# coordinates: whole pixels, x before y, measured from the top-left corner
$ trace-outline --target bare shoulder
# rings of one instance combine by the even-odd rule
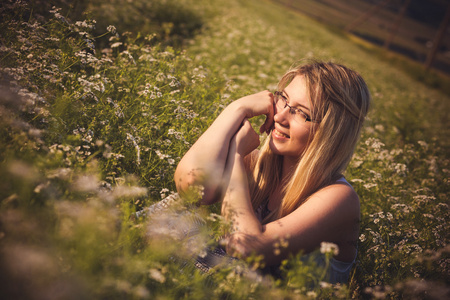
[[[289,251],[296,252],[302,249],[305,253],[309,253],[319,246],[322,241],[326,241],[336,243],[340,249],[340,253],[337,259],[344,261],[353,261],[356,249],[348,243],[357,239],[359,230],[358,227],[360,215],[360,208],[359,199],[357,194],[350,185],[342,183],[334,183],[319,190],[309,197],[309,199],[302,204],[291,213],[273,222],[264,225],[265,235],[270,237],[269,241],[273,242],[274,237],[285,236],[289,236]]]
[[[359,203],[359,198],[357,194],[353,188],[349,183],[339,181],[323,188],[316,193],[318,195],[325,195],[332,198],[336,198],[336,200],[340,199],[342,201],[346,201],[355,202]]]
[[[326,211],[332,211],[333,215],[337,215],[347,219],[352,219],[359,218],[360,212],[360,201],[358,196],[352,186],[345,182],[337,182],[321,189],[312,195],[309,200],[305,203],[314,206],[320,206]]]

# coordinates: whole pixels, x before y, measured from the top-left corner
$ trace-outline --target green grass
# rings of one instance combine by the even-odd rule
[[[95,30],[92,21],[80,22],[83,14],[73,8],[74,15],[32,11],[25,4],[9,3],[1,5],[0,70],[1,81],[0,108],[0,257],[2,298],[31,298],[58,294],[63,298],[135,299],[222,298],[231,299],[301,297],[335,298],[399,298],[426,297],[439,300],[448,294],[449,224],[448,196],[449,184],[449,96],[424,84],[366,48],[308,18],[269,1],[183,1],[116,1],[116,8],[94,2],[89,6],[97,21]],[[158,213],[149,218],[137,218],[133,213],[170,195],[175,189],[172,177],[177,162],[226,105],[241,96],[265,89],[273,90],[279,77],[295,62],[307,56],[343,63],[359,71],[366,79],[373,97],[373,104],[357,150],[346,174],[361,198],[362,218],[358,258],[348,286],[329,286],[322,283],[321,270],[295,256],[286,261],[283,270],[286,280],[263,277],[252,269],[253,264],[221,268],[209,276],[179,262],[199,251],[213,238],[219,237],[226,229],[215,207],[197,207],[191,203],[197,199],[195,193],[177,207],[177,213]],[[206,226],[195,241],[181,243],[169,238],[168,230],[189,224],[179,215],[186,212],[195,213],[204,218]],[[138,24],[148,24],[139,29],[129,24],[108,24],[117,15],[95,15],[101,9],[114,12],[123,3],[123,13],[141,9],[142,13],[132,15]],[[190,12],[172,16],[166,21],[150,22],[141,18],[154,14],[153,8]],[[188,31],[165,32],[177,24]],[[109,25],[124,26],[116,32]]]

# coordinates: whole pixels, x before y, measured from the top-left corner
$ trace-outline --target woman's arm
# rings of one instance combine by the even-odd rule
[[[241,98],[228,105],[208,129],[203,134],[183,157],[177,167],[174,178],[178,192],[181,194],[187,191],[191,185],[203,185],[204,189],[203,204],[210,204],[217,199],[216,195],[221,184],[224,170],[229,150],[230,141],[241,126],[244,119],[249,118],[263,114],[267,116],[265,123],[260,127],[260,132],[269,131],[273,121],[273,95],[269,91],[265,91]]]
[[[222,214],[226,220],[230,221],[232,225],[232,231],[236,232],[261,233],[262,227],[255,215],[252,207],[247,176],[247,171],[244,162],[244,157],[253,152],[259,144],[259,139],[258,135],[253,129],[249,121],[244,119],[243,124],[230,143],[228,158],[226,163],[225,174],[223,184],[226,189],[222,205]],[[242,142],[237,143],[238,139]]]
[[[359,202],[358,196],[350,186],[342,184],[333,184],[313,194],[306,202],[290,214],[276,221],[263,225],[259,221],[255,215],[251,203],[250,194],[243,159],[250,147],[248,143],[256,133],[251,128],[250,124],[244,124],[231,142],[229,157],[226,166],[228,177],[225,196],[222,205],[222,213],[232,224],[232,234],[228,237],[227,252],[232,255],[245,257],[254,254],[264,256],[265,262],[269,265],[277,264],[288,257],[290,253],[296,253],[300,251],[307,253],[313,251],[323,241],[332,242],[338,244],[352,240],[356,240],[358,236]],[[345,261],[353,259],[353,256],[341,252],[337,258]],[[280,239],[285,242],[280,244]],[[279,245],[285,244],[285,248]]]

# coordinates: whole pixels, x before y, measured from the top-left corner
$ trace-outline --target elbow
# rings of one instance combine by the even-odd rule
[[[194,171],[190,172],[186,172],[186,171],[178,167],[177,168],[174,174],[174,181],[176,186],[177,192],[181,195],[185,195],[189,194],[192,189],[193,186],[198,185]]]
[[[178,166],[175,171],[174,176],[174,180],[176,187],[177,191],[180,195],[186,193],[191,185],[195,184],[194,183],[193,177],[185,174],[187,173]]]
[[[188,171],[178,167],[177,168],[174,175],[174,180],[178,194],[189,199],[198,198],[199,204],[206,205],[212,204],[217,202],[218,197],[216,190],[212,190],[206,183],[205,185],[204,175],[198,170],[192,170]]]

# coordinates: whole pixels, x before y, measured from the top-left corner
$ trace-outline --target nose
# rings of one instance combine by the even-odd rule
[[[289,112],[290,108],[286,105],[283,109],[276,108],[276,113],[274,116],[274,121],[284,126],[288,126],[289,122]]]

